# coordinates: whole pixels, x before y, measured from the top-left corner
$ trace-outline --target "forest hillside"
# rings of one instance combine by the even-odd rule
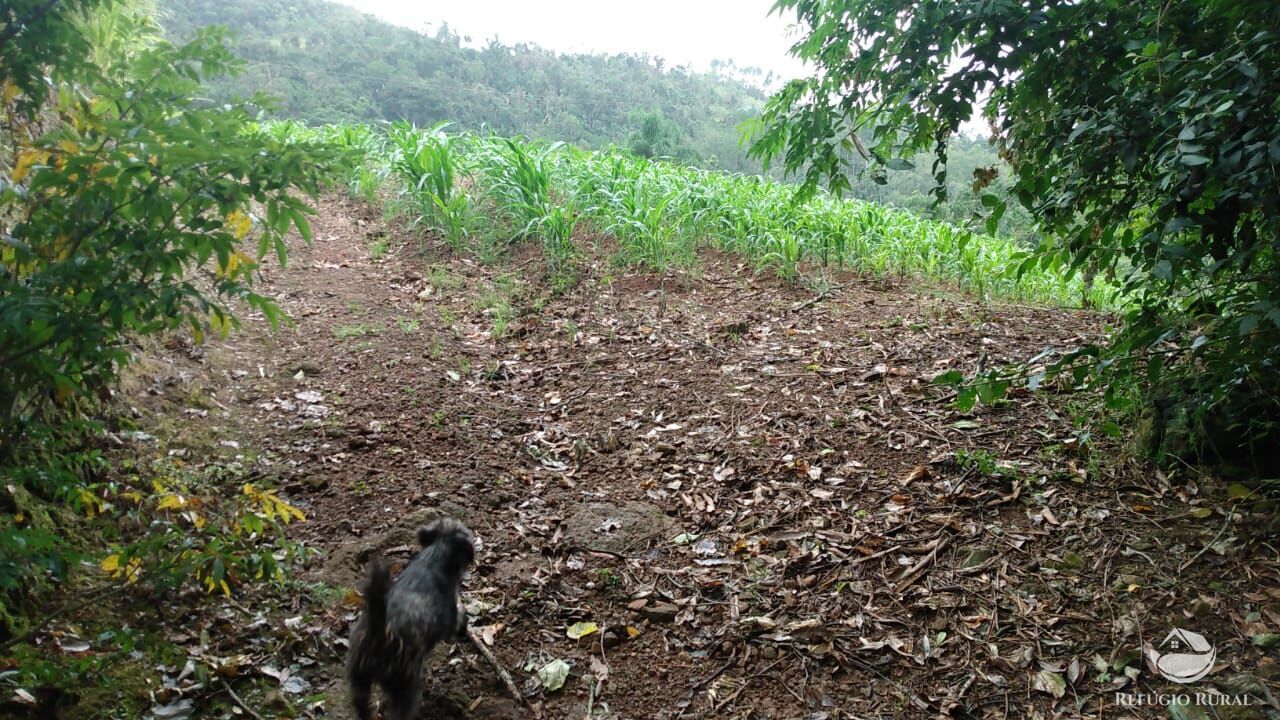
[[[443,26],[431,35],[398,26],[327,0],[230,0],[210,4],[199,0],[162,0],[160,15],[165,30],[173,40],[188,40],[198,28],[214,24],[228,27],[234,51],[247,62],[243,74],[210,81],[205,88],[219,103],[261,91],[278,99],[275,116],[313,124],[407,120],[422,127],[448,121],[456,128],[561,141],[593,149],[617,144],[645,157],[667,157],[703,168],[755,174],[765,170],[758,160],[749,159],[741,139],[745,123],[758,116],[767,95],[762,88],[737,80],[757,72],[725,62],[716,73],[697,73],[654,56],[561,54],[529,44],[511,46],[490,39],[481,46]],[[951,141],[947,202],[936,206],[930,193],[935,181],[928,164],[894,169],[881,184],[874,181],[860,158],[852,159],[857,170],[850,197],[909,209],[923,216],[955,222],[969,221],[981,211],[978,197],[970,188],[976,169],[1003,165],[985,139],[961,135]],[[1025,241],[1033,237],[1026,213],[1014,207],[1002,231]],[[1003,194],[1002,177],[992,189]]]
[[[433,36],[398,27],[348,7],[321,0],[232,0],[211,4],[200,0],[165,0],[161,19],[171,37],[186,38],[203,25],[222,24],[232,31],[234,51],[248,61],[246,73],[209,84],[215,99],[261,90],[280,98],[279,114],[313,123],[404,119],[423,126],[446,120],[465,128],[556,139],[583,145],[631,144],[632,136],[647,130],[649,148],[657,154],[678,156],[736,171],[758,171],[759,163],[748,162],[738,144],[738,124],[757,114],[765,98],[763,90],[724,77],[667,67],[661,58],[627,55],[562,55],[531,45],[508,46],[492,40],[480,48],[469,47],[466,39],[443,27]]]

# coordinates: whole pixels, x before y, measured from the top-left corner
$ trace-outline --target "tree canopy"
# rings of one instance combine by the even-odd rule
[[[1280,338],[1280,173],[1280,45],[1280,7],[1272,2],[1035,2],[1029,3],[884,0],[778,0],[776,10],[796,13],[803,33],[792,52],[815,67],[813,76],[792,82],[768,102],[753,154],[802,175],[809,191],[824,183],[837,190],[849,188],[849,156],[863,154],[879,167],[904,167],[918,150],[933,149],[935,177],[943,182],[948,148],[962,124],[981,110],[1012,173],[1011,193],[1036,219],[1047,240],[1027,261],[1113,278],[1128,304],[1125,327],[1105,351],[1093,347],[1068,363],[1093,362],[1092,377],[1108,379],[1111,402],[1121,404],[1129,382],[1141,374],[1157,392],[1181,396],[1164,409],[1199,430],[1198,453],[1232,457],[1277,434],[1280,382],[1275,349]],[[1003,198],[985,195],[995,223],[1006,207]],[[996,173],[980,169],[973,183],[980,190]],[[870,143],[859,142],[858,131],[870,133]]]
[[[93,440],[101,434],[97,401],[110,397],[114,382],[133,357],[138,337],[186,327],[197,343],[210,331],[223,334],[235,324],[235,312],[251,309],[276,322],[280,314],[273,300],[254,291],[254,278],[268,257],[286,260],[285,235],[293,228],[310,238],[304,195],[316,196],[337,165],[338,151],[321,144],[284,144],[253,130],[252,118],[268,99],[214,106],[202,97],[201,80],[239,69],[220,29],[203,29],[181,46],[159,40],[146,12],[122,2],[24,2],[6,11],[0,69],[0,372],[0,475],[6,479],[0,535],[0,630],[6,618],[7,592],[28,588],[49,573],[60,579],[77,558],[61,529],[43,508],[65,505],[92,516],[109,511],[92,491],[103,460]],[[175,579],[197,578],[208,588],[227,589],[228,568],[250,569],[247,576],[266,577],[275,573],[273,556],[252,551],[255,530],[238,516],[192,528],[156,522],[146,543],[175,550],[165,561]],[[115,571],[148,551],[140,546],[116,554]],[[261,499],[246,489],[243,504]],[[130,510],[110,508],[113,520]]]

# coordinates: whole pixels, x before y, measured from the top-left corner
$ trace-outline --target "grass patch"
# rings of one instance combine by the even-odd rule
[[[333,329],[333,333],[336,338],[342,340],[359,337],[371,336],[375,336],[385,331],[385,326],[378,324],[355,324],[339,326]]]

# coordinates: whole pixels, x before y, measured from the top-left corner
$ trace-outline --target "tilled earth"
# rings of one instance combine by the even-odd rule
[[[350,717],[340,676],[345,635],[358,607],[340,589],[354,587],[371,550],[406,560],[413,525],[439,510],[461,516],[483,540],[466,592],[473,627],[527,692],[530,708],[514,704],[474,650],[440,649],[430,663],[423,718],[712,718],[1157,717],[1169,711],[1159,706],[1117,707],[1115,694],[1175,692],[1141,657],[1176,626],[1201,633],[1216,645],[1217,665],[1196,691],[1252,694],[1256,702],[1229,717],[1274,717],[1278,658],[1251,638],[1280,631],[1280,587],[1270,508],[1184,473],[1167,475],[1128,464],[1122,448],[1096,439],[1081,447],[1077,417],[1092,407],[1081,397],[1048,389],[963,413],[931,378],[951,368],[967,372],[1098,338],[1105,319],[1083,312],[984,303],[950,290],[836,274],[823,285],[786,285],[730,256],[706,254],[695,271],[656,275],[616,264],[607,240],[581,237],[580,283],[558,293],[544,280],[542,257],[523,245],[501,264],[483,265],[401,231],[365,205],[336,195],[323,200],[312,247],[296,242],[287,268],[267,268],[263,286],[295,321],[274,334],[256,321],[221,343],[176,349],[146,363],[152,403],[190,436],[248,463],[308,515],[294,536],[323,552],[300,579],[336,588],[328,600],[302,592],[280,608],[292,642],[264,642],[262,622],[226,631],[220,647],[290,671],[328,694],[323,702],[282,701],[303,716]],[[562,689],[548,691],[536,674],[559,659],[570,667]],[[206,396],[213,412],[182,411],[192,394]]]

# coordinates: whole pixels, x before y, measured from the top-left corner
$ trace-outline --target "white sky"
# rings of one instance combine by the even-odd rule
[[[665,59],[669,67],[685,64],[699,71],[709,70],[711,61],[731,59],[740,67],[754,66],[789,79],[803,74],[801,64],[786,53],[791,43],[788,30],[795,18],[769,14],[775,0],[643,0],[637,3],[614,0],[338,0],[343,3],[405,27],[433,32],[443,23],[478,46],[496,36],[503,44],[534,43],[553,51],[569,53],[645,53]]]

